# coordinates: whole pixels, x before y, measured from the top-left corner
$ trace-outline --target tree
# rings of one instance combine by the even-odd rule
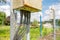
[[[32,25],[34,28],[38,27],[38,22],[35,18],[33,22],[32,21]]]
[[[56,19],[56,25],[60,26],[60,19]]]
[[[0,12],[0,24],[2,24],[3,26],[6,16],[5,12]]]
[[[2,2],[6,3],[6,0],[0,0],[0,2]]]
[[[8,16],[5,20],[5,25],[10,25],[10,16]]]

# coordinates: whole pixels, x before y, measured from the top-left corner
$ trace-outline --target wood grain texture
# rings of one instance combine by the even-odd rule
[[[25,10],[33,12],[38,12],[36,11],[42,10],[42,0],[13,0],[13,6],[12,4],[13,9]]]

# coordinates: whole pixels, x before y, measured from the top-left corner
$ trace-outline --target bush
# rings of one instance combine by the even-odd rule
[[[4,23],[6,16],[5,12],[0,12],[0,26],[1,24],[4,25]]]
[[[34,20],[31,25],[33,25],[31,26],[35,28],[38,27],[38,21],[36,20]]]
[[[53,28],[43,28],[42,31],[42,35],[44,36],[49,34],[53,32]]]
[[[5,25],[10,25],[10,16],[8,16],[5,20]]]

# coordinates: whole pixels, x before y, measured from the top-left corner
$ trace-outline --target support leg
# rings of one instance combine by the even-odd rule
[[[26,36],[26,40],[30,40],[30,13],[31,12],[27,11],[27,29]]]
[[[24,11],[22,10],[20,10],[20,25],[24,24],[23,23],[23,17]]]
[[[20,10],[20,23],[19,30],[18,30],[19,32],[21,25],[22,27],[23,21],[23,14],[24,14],[23,10]],[[19,34],[17,39],[19,40],[22,40],[22,38]]]
[[[26,29],[25,30],[27,30],[27,14],[25,10],[24,15],[24,26]],[[26,31],[25,32],[25,40],[26,40]]]
[[[22,39],[21,36],[18,35],[19,29],[20,31],[20,26],[22,25],[23,15],[23,11],[20,11],[20,25],[16,30],[15,28],[16,32],[15,30],[14,40],[21,40]]]

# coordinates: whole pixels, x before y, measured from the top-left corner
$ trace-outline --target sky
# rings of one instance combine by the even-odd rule
[[[52,18],[51,13],[48,12],[50,12],[50,6],[51,8],[54,4],[55,10],[56,17],[55,15],[56,19],[60,19],[59,16],[60,18],[60,0],[43,0],[42,3],[42,7],[43,5],[42,10],[43,18],[43,22],[44,20],[48,20]],[[48,14],[49,13],[49,16]]]
[[[10,0],[7,0],[6,4],[3,2],[4,3],[0,3],[1,6],[4,5],[10,5]]]
[[[7,0],[7,3],[6,4],[2,3],[4,4],[0,3],[0,11],[1,11],[5,12],[7,16],[10,16],[10,0]]]
[[[50,11],[50,6],[51,8],[54,4],[54,6],[56,10],[55,9],[56,19],[60,19],[59,16],[60,18],[60,0],[43,0],[42,3],[42,11],[40,12],[32,13],[31,16],[31,20],[32,22],[35,18],[37,21],[40,21],[40,13],[42,16],[42,21],[46,21],[52,18],[51,13],[49,13]],[[2,11],[6,12],[6,15],[9,16],[10,16],[10,0],[7,0],[7,4],[0,4],[0,11]]]
[[[55,4],[60,3],[60,1],[58,0],[43,0],[42,3],[43,8],[42,12],[43,12],[49,8],[49,6],[53,5],[57,5]]]

